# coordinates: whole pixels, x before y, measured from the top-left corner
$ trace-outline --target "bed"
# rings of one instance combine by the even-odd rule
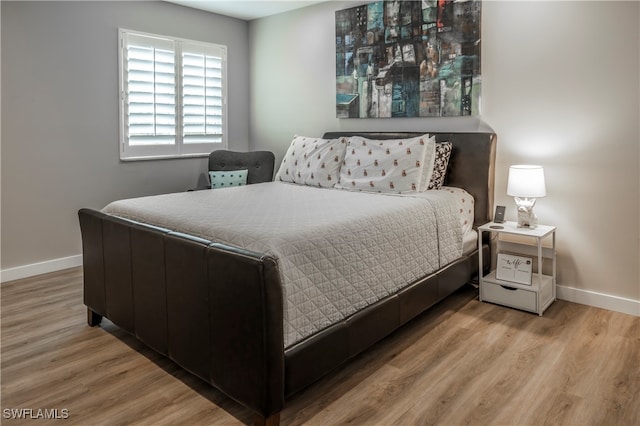
[[[286,177],[290,167],[283,163],[274,182],[225,189],[173,194],[113,202],[103,210],[81,209],[79,215],[83,246],[84,296],[89,325],[96,327],[104,316],[152,348],[255,412],[255,424],[277,424],[286,399],[359,353],[473,279],[478,273],[476,239],[468,240],[477,226],[489,221],[492,208],[496,135],[489,132],[457,133],[428,133],[435,143],[450,142],[450,155],[440,190],[395,194],[403,178],[375,180],[356,167],[354,154],[338,158],[323,144],[324,156],[314,175]],[[385,148],[387,141],[422,141],[425,132],[329,132],[322,136],[322,141],[341,141],[352,154]],[[470,204],[472,222],[465,225],[452,212],[461,208],[460,202]],[[359,185],[393,188],[382,194],[354,189]],[[292,161],[293,142],[284,158]],[[484,256],[489,256],[488,240],[483,244]],[[304,186],[287,180],[307,179]],[[433,238],[419,238],[424,233],[435,233]],[[334,167],[333,180],[325,170]],[[412,155],[422,148],[415,142]],[[406,217],[417,216],[410,225]],[[411,258],[405,264],[397,259]],[[390,265],[402,263],[397,270]]]

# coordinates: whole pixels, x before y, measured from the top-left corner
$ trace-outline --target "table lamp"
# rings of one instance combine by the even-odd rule
[[[514,165],[509,168],[507,191],[507,195],[515,197],[518,213],[517,227],[535,228],[537,223],[537,216],[532,212],[537,198],[546,196],[546,191],[544,173],[543,167],[536,165]]]

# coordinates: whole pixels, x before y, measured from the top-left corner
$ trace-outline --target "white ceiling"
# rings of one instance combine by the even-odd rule
[[[278,1],[266,0],[164,0],[169,2],[237,18],[247,21],[288,11],[327,1],[289,0]]]

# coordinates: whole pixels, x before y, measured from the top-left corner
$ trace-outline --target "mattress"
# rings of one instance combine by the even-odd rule
[[[448,189],[401,195],[380,194],[311,187],[281,182],[271,182],[240,187],[169,194],[116,201],[102,209],[110,214],[273,256],[277,260],[283,289],[285,348],[341,320],[459,258],[463,252],[463,242],[468,240],[473,219],[469,221],[467,205],[473,211],[472,198],[461,189]]]

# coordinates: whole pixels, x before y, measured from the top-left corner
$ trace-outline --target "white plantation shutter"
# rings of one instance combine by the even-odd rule
[[[120,138],[122,159],[136,159],[201,155],[207,155],[215,149],[226,148],[225,122],[226,118],[226,47],[217,45],[120,30],[120,59],[121,121]]]
[[[128,122],[127,137],[130,145],[174,144],[176,132],[176,94],[175,49],[173,41],[164,39],[128,34],[126,48],[126,80],[125,99]]]
[[[223,67],[226,60],[226,48],[214,48],[185,43],[183,47],[182,66],[182,93],[183,115],[182,113],[184,143],[221,142],[223,133],[223,120],[224,92],[223,81],[224,71]]]

